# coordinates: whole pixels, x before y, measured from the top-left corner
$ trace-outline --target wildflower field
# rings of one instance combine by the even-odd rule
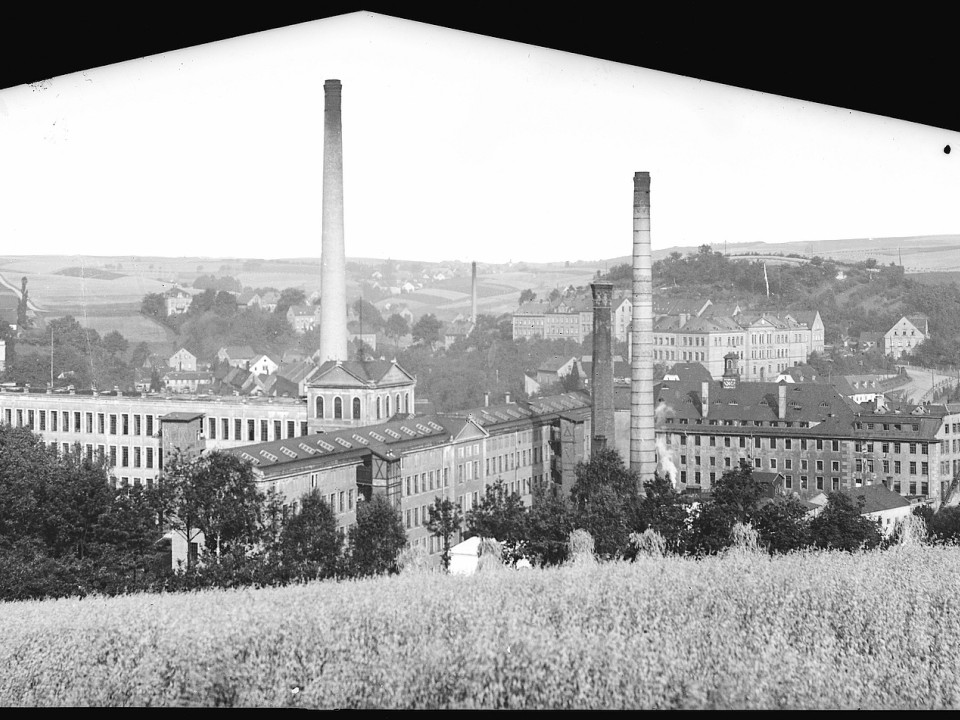
[[[419,571],[371,580],[314,583],[284,588],[9,603],[0,606],[0,705],[205,706],[288,706],[322,708],[960,708],[960,547],[903,546],[860,554],[821,552],[773,556],[741,550],[703,559],[640,557],[635,563],[578,563],[558,568],[519,571],[492,567],[467,578]]]

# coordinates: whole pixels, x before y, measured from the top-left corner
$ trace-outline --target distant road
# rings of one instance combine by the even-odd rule
[[[933,390],[946,385],[956,385],[958,376],[945,374],[933,369],[914,366],[906,366],[906,370],[911,379],[909,383],[896,389],[904,391],[903,397],[908,400],[912,399],[916,404],[928,400],[932,400]]]
[[[20,288],[12,284],[0,273],[0,285],[9,289],[19,298],[21,294]],[[28,309],[37,312],[43,312],[43,308],[39,307],[30,299],[28,291],[27,302]]]

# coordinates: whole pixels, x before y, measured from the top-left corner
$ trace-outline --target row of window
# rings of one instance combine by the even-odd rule
[[[155,457],[157,461],[157,469],[162,468],[162,452],[160,448],[133,446],[97,445],[86,443],[81,450],[87,460],[92,461],[95,453],[98,459],[108,459],[110,467],[153,469]],[[69,443],[61,443],[58,449],[57,442],[50,442],[48,446],[54,452],[61,452],[64,456],[76,451],[77,446],[73,446]]]
[[[91,433],[95,431],[100,434],[146,436],[154,435],[154,427],[159,427],[159,416],[124,413],[114,414],[74,411],[65,411],[4,408],[4,420],[6,424],[44,431],[62,432]]]
[[[765,446],[772,450],[782,449],[787,450],[793,450],[795,442],[800,450],[814,449],[822,451],[829,446],[830,450],[836,452],[840,451],[840,441],[836,439],[831,440],[802,438],[798,439],[790,438],[764,437],[730,436],[723,436],[721,444],[717,436],[709,435],[707,445],[711,447],[721,446],[728,448],[733,447],[746,448],[750,446],[759,449]],[[688,436],[694,441],[690,445],[701,446],[703,436],[681,434],[677,435],[666,434],[666,445],[672,445],[674,437],[679,438],[679,446],[688,446]]]
[[[389,395],[382,397],[377,397],[375,401],[376,409],[376,419],[388,418],[392,416],[394,411],[401,412],[401,399],[403,408],[402,413],[409,413],[409,393],[399,394],[395,395],[395,405],[391,406],[391,399]],[[352,419],[357,420],[361,419],[361,401],[360,397],[354,397],[350,403],[350,417],[345,416],[344,400],[339,396],[334,396],[332,406],[332,415],[328,416],[333,419]],[[328,417],[325,397],[318,396],[315,401],[315,418],[323,419]]]
[[[207,417],[206,438],[212,439],[230,440],[256,442],[266,442],[272,440],[289,439],[297,436],[297,421],[291,420],[246,419],[236,418],[223,418]],[[308,425],[306,421],[299,421],[299,436],[308,435]],[[272,426],[273,437],[269,437]]]

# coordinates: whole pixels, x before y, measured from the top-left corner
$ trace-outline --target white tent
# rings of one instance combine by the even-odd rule
[[[450,558],[449,573],[457,575],[471,575],[477,570],[479,554],[479,547],[481,539],[475,536],[461,542],[450,549]]]

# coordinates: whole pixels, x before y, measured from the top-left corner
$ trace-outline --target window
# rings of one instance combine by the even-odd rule
[[[256,429],[255,420],[249,419],[247,422],[247,437],[248,441],[254,442],[256,439]]]
[[[217,423],[216,419],[211,417],[212,418],[208,418],[208,437],[211,439],[216,439],[217,435]]]
[[[334,419],[343,419],[343,411],[342,400],[339,396],[334,398]]]
[[[352,404],[352,415],[353,419],[358,420],[361,418],[361,402],[359,397],[353,399]]]
[[[141,467],[141,447],[134,447],[133,452],[133,467],[137,468]]]
[[[324,418],[324,400],[322,396],[317,396],[315,403],[315,418]]]
[[[149,436],[154,434],[153,423],[153,415],[146,415],[145,422],[146,420],[146,434]],[[100,432],[102,432],[102,416],[100,418],[101,428]]]
[[[146,455],[145,459],[147,468],[153,468],[153,447],[146,447]]]
[[[121,431],[123,435],[129,435],[130,431],[129,414],[123,413],[121,417]]]
[[[263,418],[260,422],[260,438],[262,442],[267,442],[269,438],[268,437],[268,421]]]
[[[296,426],[295,421],[291,420],[287,420],[287,438],[293,438],[295,435]]]
[[[840,448],[839,445],[839,440],[832,440],[831,443],[831,447],[834,452],[838,452]],[[872,451],[872,446],[870,449],[871,453]]]
[[[823,476],[816,476],[816,487],[819,491],[824,489],[824,480]]]
[[[129,467],[129,448],[125,446],[121,448],[121,461],[122,467]]]
[[[917,473],[917,463],[914,461],[910,461],[909,464],[909,474],[912,475],[916,475]]]
[[[109,434],[113,435],[117,434],[117,414],[110,414],[109,419]]]
[[[74,432],[81,433],[81,412],[74,412]]]
[[[840,466],[840,465],[839,461],[834,460],[831,464],[831,468],[833,472],[839,472]]]

